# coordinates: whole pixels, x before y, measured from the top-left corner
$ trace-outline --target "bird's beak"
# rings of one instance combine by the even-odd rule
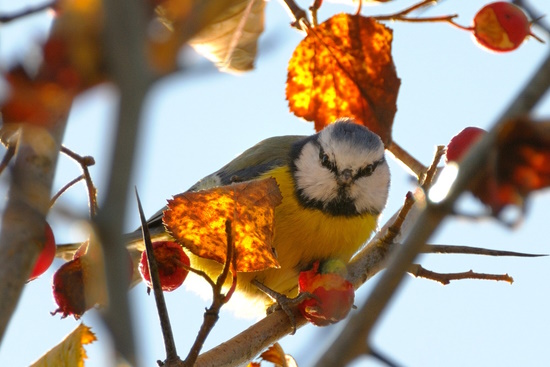
[[[353,175],[351,170],[349,169],[345,169],[339,173],[338,178],[338,183],[341,185],[349,185],[353,180]]]

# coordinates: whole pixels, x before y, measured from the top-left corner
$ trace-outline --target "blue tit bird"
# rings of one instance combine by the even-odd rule
[[[379,136],[350,119],[340,119],[316,134],[309,136],[279,136],[266,139],[247,150],[219,170],[197,182],[188,191],[196,191],[243,181],[262,179],[272,177],[276,180],[282,195],[282,202],[275,208],[273,248],[281,268],[237,274],[237,290],[249,297],[259,297],[269,303],[268,297],[250,282],[254,279],[275,292],[291,297],[298,295],[298,276],[301,271],[306,270],[316,261],[337,259],[347,263],[369,238],[377,227],[378,217],[386,205],[390,182],[390,172],[385,157],[384,145]],[[153,241],[171,239],[162,222],[163,208],[147,221]],[[192,267],[203,270],[215,279],[221,271],[222,265],[214,261],[190,255]],[[133,235],[134,244],[143,248],[139,238],[142,234],[137,230]]]

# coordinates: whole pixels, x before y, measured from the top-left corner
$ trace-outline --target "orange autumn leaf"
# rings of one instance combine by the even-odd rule
[[[346,14],[338,14],[316,27],[309,30],[307,35],[297,47],[288,65],[286,96],[291,111],[298,116],[315,123],[315,129],[319,131],[334,120],[341,117],[352,117],[379,135],[387,145],[391,140],[391,131],[396,108],[396,103],[400,80],[397,76],[391,53],[392,31],[372,18]]]
[[[260,354],[260,358],[265,361],[270,362],[278,366],[283,366],[285,362],[285,353],[283,349],[279,343],[275,343],[267,349],[267,350]]]
[[[32,80],[23,69],[18,67],[9,72],[5,77],[10,86],[10,93],[8,98],[1,110],[4,123],[27,123],[46,127],[55,122],[69,110],[73,100],[74,94],[68,91],[60,85],[54,82],[39,80]]]
[[[168,202],[168,208],[164,214],[163,220],[168,231],[178,242],[194,254],[200,257],[211,259],[223,264],[226,260],[227,244],[226,239],[225,224],[227,220],[232,220],[232,231],[236,257],[236,270],[242,272],[260,271],[269,268],[277,268],[279,265],[272,250],[274,209],[281,201],[282,197],[275,180],[271,178],[263,180],[243,182],[196,192],[187,192],[177,195]]]
[[[63,0],[56,4],[57,16],[53,24],[49,37],[42,47],[43,55],[42,63],[35,76],[31,77],[21,66],[16,66],[5,75],[10,87],[8,97],[2,107],[2,112],[4,123],[23,123],[46,126],[57,123],[58,119],[67,114],[75,96],[82,91],[106,79],[102,49],[101,33],[102,29],[101,14],[101,2],[97,0]]]

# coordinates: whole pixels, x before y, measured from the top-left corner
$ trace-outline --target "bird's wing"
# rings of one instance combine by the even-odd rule
[[[295,135],[293,136],[279,136],[266,139],[248,149],[219,170],[205,177],[192,186],[188,191],[197,191],[232,184],[230,183],[254,180],[264,173],[275,167],[281,166],[289,163],[291,146],[296,142],[306,137]],[[148,226],[153,237],[164,235],[164,226],[162,222],[163,213],[168,207],[164,207],[148,219]],[[128,234],[128,238],[131,242],[134,238],[141,238],[141,228],[130,234]]]
[[[263,140],[254,146],[248,149],[219,170],[197,182],[187,191],[195,191],[207,189],[219,186],[228,185],[232,183],[253,180],[273,168],[289,164],[289,157],[291,146],[297,141],[304,138],[304,136],[278,136]]]

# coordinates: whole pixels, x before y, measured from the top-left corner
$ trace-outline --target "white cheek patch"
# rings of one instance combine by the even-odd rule
[[[356,210],[359,212],[371,211],[380,212],[384,209],[388,196],[388,192],[390,176],[388,165],[385,163],[378,166],[375,171],[371,176],[358,178],[351,187],[349,192],[350,196],[355,202]]]
[[[300,155],[296,161],[296,171],[295,176],[297,187],[299,187],[308,198],[328,202],[336,198],[338,193],[338,185],[333,173],[321,165],[319,161],[319,149],[312,143],[307,143],[303,148]]]

